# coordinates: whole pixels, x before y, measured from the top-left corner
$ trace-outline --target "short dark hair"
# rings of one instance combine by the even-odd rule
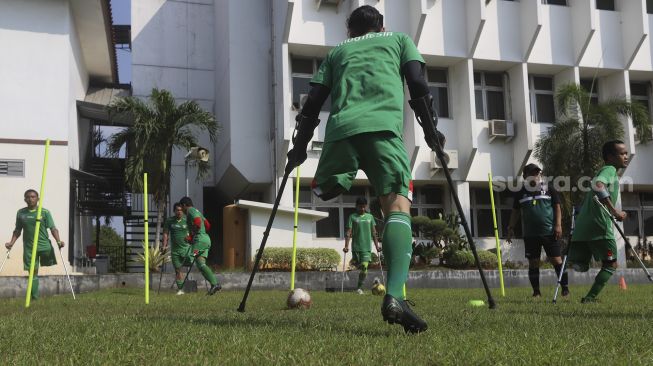
[[[356,199],[356,203],[357,207],[359,205],[367,205],[367,199],[363,197],[360,197]]]
[[[346,21],[347,28],[351,37],[357,37],[365,34],[370,31],[380,32],[383,26],[383,17],[377,9],[368,5],[364,5],[354,10]]]
[[[193,203],[190,197],[184,196],[186,197],[181,198],[179,202],[182,206],[193,206]]]
[[[176,201],[173,205],[173,211],[175,211],[177,207],[179,207],[183,209],[183,207],[181,203],[177,202]]]
[[[29,194],[27,193],[32,193],[36,194],[37,198],[39,196],[38,192],[36,190],[32,189],[29,189],[25,191],[24,196],[25,197]]]
[[[605,143],[602,147],[602,156],[604,161],[608,160],[609,156],[613,155],[617,155],[617,152],[616,145],[622,144],[626,144],[623,141],[614,139],[616,140],[611,140]]]

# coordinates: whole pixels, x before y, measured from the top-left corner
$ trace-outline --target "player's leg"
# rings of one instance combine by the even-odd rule
[[[529,262],[528,275],[533,291],[532,297],[541,297],[540,286],[540,262],[542,242],[543,238],[539,237],[524,237],[525,249],[525,255]]]
[[[556,274],[556,278],[560,278],[560,272],[562,271],[562,267],[561,246],[560,241],[554,239],[553,236],[548,236],[544,238],[544,249],[546,254],[549,261],[553,266]],[[565,270],[562,276],[561,281],[562,292],[562,296],[569,296],[568,280],[568,276]]]
[[[602,262],[602,267],[597,275],[593,284],[587,295],[582,300],[583,303],[594,302],[606,284],[615,272],[617,267],[617,254],[616,241],[613,239],[604,239],[590,242],[590,247],[592,251],[594,258]]]
[[[39,297],[39,280],[38,276],[39,262],[39,255],[38,251],[35,262],[34,272],[32,282],[32,286],[30,295],[32,300],[37,300]],[[24,247],[23,255],[24,269],[29,274],[31,263],[31,258],[32,250],[28,247]]]
[[[213,271],[206,263],[206,259],[210,248],[210,243],[201,242],[196,244],[193,248],[193,250],[198,250],[196,265],[199,270],[202,274],[205,279],[210,283],[211,287],[206,294],[212,295],[220,290],[221,288]]]
[[[362,295],[363,291],[362,288],[368,273],[368,266],[371,259],[371,253],[360,253],[359,256],[360,262],[359,269],[359,274],[357,286],[357,292]]]
[[[180,255],[176,253],[172,253],[171,257],[171,261],[175,271],[175,283],[178,289],[178,294],[183,294],[183,278],[182,267],[184,263],[184,258]]]

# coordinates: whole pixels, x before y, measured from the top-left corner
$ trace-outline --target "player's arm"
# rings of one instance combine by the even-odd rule
[[[555,241],[562,238],[562,217],[561,202],[559,194],[551,185],[549,189],[551,196],[554,209],[554,228],[553,232]]]
[[[169,234],[169,230],[167,226],[168,225],[165,225],[163,231],[163,239],[162,246],[163,250],[166,250],[168,248]]]
[[[514,229],[519,222],[520,218],[520,213],[521,215],[520,209],[513,208],[511,212],[511,214],[507,231],[506,239],[508,243],[511,243],[514,236]]]
[[[351,238],[352,234],[352,230],[351,227],[347,227],[349,228],[346,228],[345,237],[345,245],[343,249],[343,252],[347,253],[349,250],[349,245]]]
[[[627,216],[625,212],[616,209],[612,203],[610,199],[610,195],[605,184],[598,180],[593,181],[593,186],[594,193],[600,201],[618,221],[623,221]]]
[[[434,107],[434,101],[424,77],[424,64],[419,61],[414,60],[406,62],[403,66],[401,70],[407,84],[411,98],[409,103],[415,114],[419,124],[422,126],[427,144],[432,150],[436,150],[437,146],[443,147],[445,143],[445,138],[437,129],[438,120],[437,113]]]
[[[296,117],[296,122],[294,134],[292,138],[293,147],[288,153],[288,163],[286,167],[287,171],[291,170],[300,165],[307,159],[307,146],[313,136],[314,130],[320,122],[318,118],[322,106],[330,94],[330,90],[327,86],[317,83],[313,83],[307,97],[307,99],[301,111]]]
[[[9,242],[5,243],[5,247],[10,250],[13,246],[17,239],[20,237],[22,229],[22,223],[21,223],[19,215],[17,213],[15,223],[15,228],[12,234],[11,240]]]
[[[59,247],[59,248],[63,248],[65,245],[65,244],[60,238],[59,232],[57,228],[56,227],[50,229],[52,235],[55,239]]]
[[[381,250],[379,244],[377,232],[374,223],[374,219],[372,219],[371,232],[372,238],[377,252],[380,252]]]

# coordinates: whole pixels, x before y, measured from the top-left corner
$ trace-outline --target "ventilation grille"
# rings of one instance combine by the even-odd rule
[[[0,160],[0,177],[8,176],[19,177],[24,177],[24,160]]]

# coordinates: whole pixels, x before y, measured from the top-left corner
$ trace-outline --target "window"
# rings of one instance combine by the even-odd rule
[[[472,232],[475,237],[494,237],[494,232],[490,196],[488,188],[470,188],[472,212]],[[495,208],[497,211],[497,226],[500,238],[506,236],[512,209],[512,196],[511,192],[507,190],[503,192],[494,192]],[[519,239],[522,235],[521,225],[515,228],[515,237]]]
[[[542,4],[553,5],[561,5],[565,6],[567,5],[567,1],[565,0],[542,0]]]
[[[649,236],[653,236],[653,192],[646,192],[636,193],[622,192],[622,209],[629,215],[623,224],[624,232],[629,236],[635,236],[640,237]],[[635,245],[634,241],[632,244]]]
[[[637,102],[643,105],[650,114],[650,91],[649,84],[644,82],[631,82],[630,85],[631,95],[631,99],[633,102]]]
[[[646,1],[647,13],[649,14],[653,14],[653,0],[648,0]]]
[[[598,93],[598,81],[594,79],[581,79],[580,84],[583,89],[590,94],[590,103],[594,105],[598,105],[599,100]]]
[[[476,112],[477,119],[490,120],[494,119],[505,120],[505,85],[502,73],[476,72],[474,74]]]
[[[535,76],[531,75],[529,78],[529,84],[531,104],[531,113],[533,122],[540,123],[555,123],[555,118],[554,99],[553,78],[544,76]]]
[[[291,57],[291,64],[292,88],[292,104],[295,109],[300,110],[305,100],[303,100],[310,90],[310,80],[317,71],[322,61],[321,59]],[[329,96],[323,105],[321,111],[329,111],[331,107],[331,97]]]
[[[13,177],[24,177],[24,160],[0,160],[0,177],[4,176]]]
[[[323,201],[314,195],[310,187],[306,186],[300,186],[299,197],[299,204],[300,208],[311,209],[329,213],[329,217],[319,220],[315,224],[314,230],[316,238],[344,238],[345,226],[350,214],[355,212],[355,202],[358,197],[365,197],[368,201],[368,212],[369,210],[372,196],[368,187],[356,186],[351,188],[349,192],[345,193],[338,197],[328,201]],[[382,224],[382,220],[379,216],[377,219],[377,225]],[[380,227],[377,227],[380,235]],[[293,194],[295,186],[293,184]]]
[[[451,117],[449,109],[448,86],[448,77],[446,69],[430,68],[426,68],[426,78],[429,89],[434,99],[436,111],[440,117],[449,118]]]
[[[411,207],[411,216],[425,216],[434,219],[440,218],[440,215],[444,215],[444,190],[441,186],[431,185],[419,187],[414,187],[413,200]],[[413,236],[417,237],[421,237],[417,227],[413,227]]]
[[[615,9],[615,1],[613,0],[596,0],[596,8],[599,10],[605,10],[614,11]]]

